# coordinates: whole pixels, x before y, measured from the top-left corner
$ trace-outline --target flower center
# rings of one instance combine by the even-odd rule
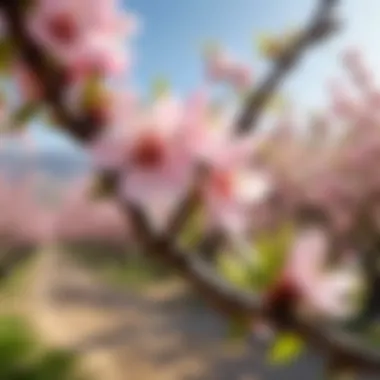
[[[145,169],[151,169],[161,165],[164,159],[165,153],[165,148],[163,143],[161,139],[157,136],[152,134],[147,134],[149,135],[142,136],[136,144],[132,152],[132,163],[135,165]]]
[[[66,44],[70,44],[75,40],[78,35],[78,26],[75,21],[73,15],[67,12],[56,13],[49,21],[48,24],[48,30],[54,39],[61,43]]]

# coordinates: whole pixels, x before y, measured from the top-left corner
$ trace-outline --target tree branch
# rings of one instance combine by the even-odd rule
[[[266,310],[265,301],[258,295],[237,289],[223,279],[194,252],[189,252],[180,248],[172,241],[166,241],[151,235],[144,216],[141,211],[129,205],[128,210],[139,222],[137,232],[146,254],[162,263],[166,264],[181,274],[185,279],[189,281],[199,294],[218,310],[228,317],[248,319],[263,318],[273,324],[281,326],[282,321],[277,319]],[[380,371],[380,353],[377,349],[368,347],[362,340],[334,327],[333,328],[318,324],[312,321],[306,321],[293,315],[289,326],[297,332],[310,344],[324,354],[328,353],[338,358],[352,368],[371,373]]]
[[[87,141],[96,135],[100,126],[95,123],[91,119],[90,115],[82,115],[78,118],[70,114],[65,106],[65,95],[64,91],[67,84],[66,72],[54,62],[48,59],[46,54],[39,47],[30,37],[25,26],[24,13],[25,2],[21,0],[0,0],[0,7],[7,21],[7,26],[14,45],[17,49],[22,59],[33,73],[40,86],[43,90],[42,95],[47,104],[51,106],[54,113],[66,131],[78,140],[82,142]]]
[[[337,22],[332,16],[332,12],[339,0],[319,0],[320,4],[317,10],[304,30],[292,45],[283,51],[274,64],[273,68],[258,87],[249,95],[245,105],[241,113],[238,117],[236,125],[237,133],[242,134],[246,133],[256,127],[259,119],[263,113],[265,106],[285,78],[296,66],[308,49],[318,42],[329,36],[337,27]]]
[[[195,253],[182,250],[178,245],[167,237],[160,237],[153,234],[141,210],[129,204],[123,204],[126,213],[133,221],[139,240],[147,255],[176,270],[193,285],[196,290],[211,304],[227,316],[250,318],[261,317],[276,325],[281,325],[281,321],[275,319],[269,314],[261,297],[235,288],[222,278]],[[44,53],[30,39],[25,29],[22,15],[21,2],[17,0],[0,0],[0,5],[7,19],[14,44],[19,50],[28,66],[32,69],[45,90],[44,96],[45,100],[60,118],[63,128],[78,140],[84,142],[94,137],[97,131],[97,127],[94,122],[85,117],[76,119],[65,109],[63,93],[64,82],[46,62]],[[247,131],[252,123],[256,122],[265,103],[269,98],[281,80],[295,64],[307,47],[321,38],[330,30],[332,25],[330,15],[331,11],[337,0],[322,0],[320,8],[315,17],[296,45],[279,59],[272,74],[263,83],[260,89],[251,96],[238,124],[240,132]],[[307,342],[320,349],[323,354],[327,353],[340,358],[356,368],[362,368],[368,372],[380,371],[380,354],[378,350],[369,348],[358,339],[339,330],[294,318],[291,322],[291,328],[300,333]]]

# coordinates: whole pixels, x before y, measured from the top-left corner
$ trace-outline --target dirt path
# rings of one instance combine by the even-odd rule
[[[21,302],[23,310],[30,318],[39,333],[47,343],[61,347],[70,347],[81,351],[83,369],[90,374],[90,379],[109,380],[252,380],[260,378],[265,380],[282,379],[286,380],[302,378],[294,375],[300,371],[308,374],[306,378],[313,380],[310,376],[310,361],[288,371],[274,372],[266,368],[261,354],[240,344],[240,348],[226,345],[224,337],[226,332],[226,325],[219,317],[200,305],[189,295],[188,291],[177,283],[160,284],[141,293],[134,291],[119,292],[102,285],[84,270],[79,268],[62,255],[50,252],[41,256],[33,269]],[[314,373],[321,378],[317,368]]]
[[[183,287],[172,283],[162,284],[141,294],[112,291],[101,285],[90,275],[77,267],[62,255],[50,252],[41,256],[35,266],[32,283],[25,297],[28,301],[24,306],[40,334],[48,343],[62,347],[75,347],[83,352],[83,366],[98,378],[104,380],[136,380],[155,379],[159,380],[204,379],[211,364],[226,352],[220,341],[225,326],[212,315],[200,314],[194,316],[194,302]],[[52,292],[56,298],[61,298],[59,302],[52,302]],[[249,377],[238,377],[245,380]],[[230,359],[233,353],[229,352]]]

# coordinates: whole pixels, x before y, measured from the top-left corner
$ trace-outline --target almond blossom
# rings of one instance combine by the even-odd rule
[[[155,228],[163,228],[171,214],[186,195],[192,183],[195,173],[196,164],[194,151],[191,149],[195,146],[189,142],[193,140],[194,129],[188,127],[188,117],[192,112],[192,104],[186,105],[173,96],[169,96],[158,99],[148,110],[139,105],[131,112],[129,120],[122,119],[91,147],[96,165],[121,170],[125,178],[122,182],[120,191],[126,199],[142,207],[146,212]]]
[[[262,168],[254,166],[255,156],[263,140],[259,136],[239,138],[235,137],[232,123],[234,111],[225,110],[215,119],[207,115],[206,96],[203,100],[203,109],[199,108],[202,115],[199,119],[209,123],[209,127],[203,129],[203,135],[200,139],[203,143],[203,150],[198,151],[208,171],[203,187],[203,198],[209,229],[220,229],[230,234],[233,239],[242,238],[248,231],[253,218],[253,208],[266,199],[270,195],[272,188],[272,180],[270,174]]]
[[[329,244],[325,231],[315,227],[310,227],[299,233],[288,257],[284,273],[284,277],[286,282],[296,289],[300,299],[301,305],[311,312],[321,316],[335,318],[346,318],[351,316],[357,309],[357,305],[354,301],[353,296],[358,293],[360,286],[360,280],[359,273],[356,268],[349,264],[342,263],[338,269],[328,268],[327,264]]]
[[[252,71],[248,65],[239,62],[233,58],[224,50],[217,49],[206,56],[206,76],[213,81],[220,82],[225,82],[232,85],[232,86],[241,91],[248,89],[252,84]]]
[[[211,227],[216,228],[220,228],[226,232],[238,236],[247,233],[251,222],[254,217],[252,213],[253,207],[264,201],[269,195],[271,191],[271,180],[268,174],[260,170],[253,167],[250,161],[253,151],[253,142],[250,140],[246,141],[241,141],[228,145],[221,145],[219,151],[210,159],[209,176],[205,184],[204,190],[206,210]]]
[[[73,76],[81,75],[86,72],[95,70],[102,73],[113,74],[124,70],[128,61],[127,51],[125,47],[126,40],[134,30],[135,21],[130,17],[126,18],[117,8],[117,3],[113,1],[101,0],[92,1],[86,0],[69,0],[65,1],[45,0],[36,0],[36,3],[29,14],[28,25],[31,35],[55,58],[69,69]]]

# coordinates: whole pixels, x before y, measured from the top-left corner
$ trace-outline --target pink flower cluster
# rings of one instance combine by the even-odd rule
[[[290,217],[303,209],[316,210],[326,218],[329,224],[330,231],[337,239],[351,243],[364,222],[377,232],[379,229],[378,218],[380,186],[378,161],[380,157],[380,135],[378,127],[380,120],[380,115],[378,109],[379,89],[375,87],[371,72],[366,67],[359,52],[350,51],[344,55],[343,63],[347,70],[349,82],[337,82],[331,92],[331,107],[322,115],[310,121],[306,136],[302,137],[295,129],[289,128],[287,134],[275,139],[270,135],[267,146],[271,148],[262,154],[268,167],[275,172],[278,185],[278,195],[286,211],[283,216]],[[292,127],[296,127],[297,122],[294,120],[288,124]],[[276,209],[276,218],[280,216],[280,208]]]
[[[125,174],[119,191],[124,198],[143,208],[149,217],[154,227],[162,231],[189,192],[201,168],[206,167],[207,175],[200,185],[200,193],[206,212],[210,228],[217,228],[229,233],[244,233],[248,228],[252,214],[249,210],[270,193],[270,178],[249,163],[257,144],[251,137],[239,139],[235,138],[227,126],[220,123],[216,126],[209,112],[207,95],[201,91],[183,102],[171,95],[160,98],[147,108],[137,104],[132,112],[128,111],[128,118],[121,117],[115,125],[111,125],[104,133],[90,148],[96,162],[103,168],[113,169]]]
[[[240,62],[231,56],[228,52],[221,49],[216,49],[207,55],[205,63],[206,75],[212,81],[228,83],[240,91],[244,91],[250,88],[252,84],[252,70],[248,65]]]
[[[52,57],[69,70],[70,77],[78,78],[91,72],[109,75],[121,73],[127,69],[130,62],[129,54],[126,48],[129,38],[135,33],[137,26],[137,20],[131,15],[123,13],[117,6],[117,0],[67,0],[63,1],[49,0],[36,0],[28,16],[28,27],[31,35]]]
[[[294,297],[293,301],[297,303],[297,307],[301,312],[305,312],[314,316],[321,317],[329,316],[331,318],[340,319],[350,317],[358,311],[359,304],[355,302],[354,296],[358,293],[363,284],[360,281],[360,274],[357,267],[351,262],[347,260],[340,263],[336,268],[328,268],[328,261],[329,243],[328,236],[322,229],[314,227],[315,228],[307,228],[299,232],[289,253],[289,256],[282,275],[279,280],[279,287],[274,287],[273,292],[281,291],[285,285],[289,293]]]
[[[353,305],[344,298],[356,285],[358,276],[343,264],[336,270],[327,267],[329,238],[353,236],[364,209],[372,224],[379,228],[380,175],[377,163],[380,156],[380,138],[378,130],[380,93],[373,85],[371,73],[366,69],[359,54],[352,52],[343,59],[357,94],[351,94],[339,83],[331,89],[332,104],[327,113],[311,121],[308,136],[300,136],[290,112],[277,122],[275,131],[262,139],[255,135],[237,137],[234,131],[234,119],[223,110],[216,116],[211,96],[207,90],[197,92],[183,100],[167,92],[149,103],[130,92],[103,87],[107,101],[98,101],[95,114],[103,119],[101,133],[84,147],[93,159],[96,169],[115,171],[120,179],[118,193],[119,201],[130,203],[142,209],[156,233],[163,233],[194,188],[205,217],[205,234],[215,231],[223,232],[230,241],[251,242],[252,233],[268,227],[257,216],[267,214],[265,220],[271,222],[297,219],[302,210],[311,209],[324,214],[329,224],[329,234],[316,229],[298,231],[279,282],[280,293],[285,286],[297,295],[297,301],[318,314],[340,317],[349,314]],[[87,79],[99,76],[105,82],[129,71],[130,59],[128,45],[137,27],[136,18],[119,10],[116,0],[36,0],[26,16],[26,28],[31,38],[68,76],[68,93],[76,93]],[[11,205],[9,201],[10,190],[0,188],[0,202],[4,202],[0,229],[16,231],[20,237],[42,241],[75,241],[89,238],[122,240],[131,233],[116,203],[108,201],[93,201],[86,197],[86,186],[76,187],[69,193],[60,207],[52,212],[39,207],[22,191],[18,194],[20,201]],[[244,94],[252,85],[252,71],[220,48],[206,56],[206,76],[213,82],[225,82]],[[42,91],[25,62],[20,62],[14,68],[16,79],[24,93],[23,98],[29,100],[39,99]],[[76,97],[71,105],[80,113],[82,104]],[[334,136],[331,126],[339,126],[344,136]],[[33,215],[33,222],[27,219],[26,215]]]

